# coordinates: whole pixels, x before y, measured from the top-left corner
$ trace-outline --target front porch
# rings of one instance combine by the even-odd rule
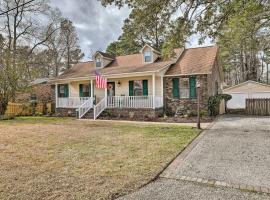
[[[96,87],[95,79],[79,81],[72,81],[59,84],[56,84],[56,88],[55,92],[56,98],[56,109],[66,109],[64,108],[77,110],[79,118],[82,118],[89,110],[93,109],[93,118],[95,119],[106,109],[151,109],[155,110],[156,109],[163,108],[163,76],[152,75],[152,76],[131,77],[121,78],[108,78],[107,82],[108,84],[107,89],[100,89]]]

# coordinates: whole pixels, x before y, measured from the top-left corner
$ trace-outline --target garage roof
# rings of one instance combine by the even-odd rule
[[[246,92],[251,90],[259,92],[270,92],[270,85],[257,82],[256,81],[248,80],[248,81],[241,83],[237,85],[235,85],[231,87],[224,89],[223,90],[224,93],[233,92]]]

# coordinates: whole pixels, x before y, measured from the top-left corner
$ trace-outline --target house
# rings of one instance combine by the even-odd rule
[[[80,118],[85,117],[86,113],[91,113],[95,119],[105,110],[109,111],[114,116],[119,116],[127,118],[154,118],[164,113],[173,114],[177,112],[186,112],[197,108],[197,99],[196,82],[199,81],[201,86],[200,91],[201,107],[206,109],[207,105],[208,97],[221,92],[223,77],[223,73],[218,60],[218,47],[214,46],[185,49],[174,49],[174,56],[170,59],[165,61],[161,59],[161,54],[149,45],[145,45],[139,53],[130,55],[114,57],[105,53],[98,51],[94,54],[92,61],[77,64],[65,72],[54,80],[56,100],[56,113],[63,115],[74,115],[77,109]],[[107,78],[107,89],[100,89],[96,87],[95,78],[95,73],[96,69],[103,77]]]
[[[250,80],[245,82],[244,82],[234,86],[224,89],[223,92],[225,94],[230,94],[233,98],[227,102],[227,108],[230,109],[245,109],[246,107],[246,99],[255,98],[270,98],[270,85],[264,84]]]
[[[20,103],[24,103],[29,102],[34,100],[34,101],[46,103],[44,102],[50,102],[52,99],[52,93],[51,86],[49,82],[49,78],[38,78],[31,82],[29,86],[25,91],[16,93],[16,95],[15,102]]]

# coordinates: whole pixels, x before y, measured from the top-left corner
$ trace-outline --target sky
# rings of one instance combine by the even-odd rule
[[[91,55],[97,50],[104,51],[106,50],[107,45],[114,41],[119,37],[122,32],[123,21],[129,16],[130,10],[126,7],[119,9],[115,6],[111,6],[103,7],[98,0],[51,0],[51,5],[60,9],[64,17],[68,18],[72,21],[77,31],[79,38],[81,48],[85,55],[84,61],[91,59]],[[186,47],[198,47],[198,36],[192,36]],[[209,45],[211,41],[207,41],[204,45]]]

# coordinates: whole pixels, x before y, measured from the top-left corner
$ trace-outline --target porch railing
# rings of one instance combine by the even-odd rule
[[[56,99],[56,107],[59,108],[77,108],[83,104],[90,99],[92,98],[90,97],[69,97],[65,98],[59,97]]]
[[[107,99],[104,97],[98,104],[94,106],[94,120],[96,120],[99,115],[107,108]]]
[[[93,98],[91,98],[89,99],[82,104],[78,109],[78,115],[80,116],[77,116],[81,119],[92,107],[93,109]]]
[[[107,100],[107,107],[110,108],[155,108],[153,107],[158,108],[163,106],[163,98],[156,95],[154,99],[153,96],[114,96],[112,97],[108,97]],[[155,106],[154,104],[155,101]]]

